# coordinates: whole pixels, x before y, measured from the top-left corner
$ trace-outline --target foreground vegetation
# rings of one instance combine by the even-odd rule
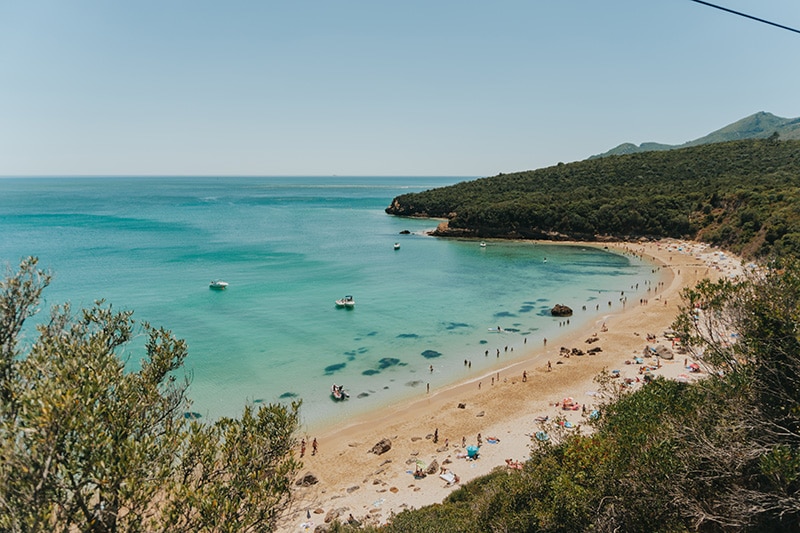
[[[54,308],[49,319],[37,327],[38,335],[26,346],[23,337],[25,323],[35,312],[50,276],[37,268],[37,259],[30,258],[0,284],[0,531],[14,532],[217,531],[264,531],[273,529],[279,514],[289,500],[291,483],[299,466],[292,454],[299,404],[261,406],[256,412],[247,406],[239,419],[224,418],[208,425],[187,419],[186,380],[177,378],[187,352],[185,343],[165,331],[143,323],[140,333],[146,337],[145,353],[138,372],[125,371],[125,355],[136,329],[130,312],[116,312],[102,301],[74,316],[69,305]]]
[[[745,257],[764,257],[776,255],[800,255],[800,141],[781,141],[773,137],[769,139],[736,141],[661,152],[650,152],[575,162],[532,171],[500,175],[422,192],[398,196],[386,210],[391,215],[447,218],[449,223],[438,234],[450,236],[593,240],[673,237],[694,239],[722,247]]]
[[[765,276],[736,283],[730,281],[706,282],[685,292],[684,307],[675,325],[710,375],[692,385],[659,378],[633,393],[617,388],[590,435],[563,434],[554,442],[538,443],[522,471],[499,469],[456,490],[441,504],[399,514],[386,526],[368,531],[403,532],[471,532],[528,531],[535,532],[622,531],[661,532],[800,531],[800,263],[774,265]],[[336,525],[336,532],[357,529],[349,525]],[[732,333],[738,335],[739,342],[728,343]],[[692,318],[701,306],[700,321]]]

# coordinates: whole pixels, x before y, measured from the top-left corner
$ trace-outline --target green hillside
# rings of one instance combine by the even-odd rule
[[[800,140],[800,118],[789,119],[776,116],[770,113],[759,112],[728,125],[705,136],[679,145],[672,145],[649,142],[638,145],[631,143],[624,143],[602,154],[592,156],[588,159],[600,158],[615,155],[623,155],[648,151],[671,150],[700,145],[746,139],[760,139],[767,138],[776,133],[784,140]]]
[[[779,140],[774,136],[768,139],[732,141],[667,151],[656,151],[588,160],[531,171],[499,175],[423,192],[398,196],[385,211],[392,215],[444,218],[448,221],[437,230],[436,235],[482,238],[514,238],[564,240],[626,240],[669,237],[694,239],[720,246],[747,257],[759,257],[800,253],[800,140]]]

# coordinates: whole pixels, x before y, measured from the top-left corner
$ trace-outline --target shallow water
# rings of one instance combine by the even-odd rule
[[[46,306],[70,300],[76,308],[103,297],[117,308],[135,310],[134,318],[167,328],[188,341],[191,409],[207,418],[238,415],[245,403],[303,399],[303,418],[309,424],[336,421],[405,398],[484,372],[491,366],[564,331],[563,319],[551,317],[548,309],[560,302],[576,309],[569,328],[597,320],[610,309],[618,309],[621,291],[631,300],[645,293],[647,281],[655,278],[650,263],[590,247],[490,241],[485,248],[472,241],[434,239],[422,233],[436,226],[436,221],[394,218],[382,212],[395,195],[455,183],[460,178],[182,178],[7,178],[0,181],[0,260],[14,268],[22,256],[34,255],[56,276],[45,294]],[[352,399],[334,404],[329,393],[333,382],[344,384]],[[124,355],[134,367],[142,354],[140,337]],[[335,307],[334,300],[351,293],[357,302],[353,310]],[[219,278],[231,283],[225,291],[209,290],[209,281]]]

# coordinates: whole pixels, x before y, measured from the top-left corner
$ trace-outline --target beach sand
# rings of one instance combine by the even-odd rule
[[[640,364],[625,364],[642,355],[644,348],[661,344],[672,348],[672,342],[663,335],[676,316],[682,290],[705,278],[714,279],[739,275],[743,269],[740,260],[701,244],[665,239],[656,243],[579,243],[649,257],[659,270],[659,282],[653,284],[645,302],[615,300],[611,306],[599,309],[597,321],[589,329],[569,331],[545,344],[541,341],[528,343],[513,363],[445,388],[422,393],[420,398],[360,417],[345,427],[319,429],[319,434],[309,434],[300,477],[311,473],[318,481],[308,486],[295,486],[293,503],[280,523],[279,531],[308,531],[337,517],[343,521],[351,516],[363,523],[384,524],[394,513],[439,502],[460,485],[500,467],[506,468],[506,460],[525,461],[530,455],[531,435],[543,427],[552,427],[556,418],[566,419],[578,427],[590,411],[602,401],[594,378],[604,370],[619,370],[619,382],[632,381],[631,387],[641,386]],[[702,374],[689,374],[684,365],[693,359],[677,352],[672,360],[643,359],[645,364],[656,368],[651,373],[674,379],[699,379]],[[459,483],[449,484],[436,473],[418,480],[412,474],[418,463],[426,467],[434,461],[459,477]],[[566,357],[559,354],[562,346],[586,351],[597,346],[603,350],[598,354]],[[465,460],[462,438],[468,447],[477,445],[478,433],[483,438],[478,460]],[[379,455],[369,451],[382,439],[390,439],[391,449]],[[581,407],[576,410],[564,410],[559,404],[569,396]],[[318,452],[312,455],[311,439],[317,438]],[[647,335],[656,335],[656,341],[648,341]],[[567,431],[587,431],[579,427]],[[586,343],[595,336],[598,341]]]

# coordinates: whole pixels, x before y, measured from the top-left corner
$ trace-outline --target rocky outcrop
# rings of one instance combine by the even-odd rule
[[[312,472],[308,472],[295,482],[297,486],[308,487],[318,483],[318,479]]]
[[[667,360],[672,360],[674,357],[672,350],[668,347],[664,345],[657,345],[655,349],[656,355],[661,358]]]
[[[572,316],[573,310],[569,307],[565,305],[560,304],[556,304],[550,311],[552,316],[563,317],[567,317]]]
[[[435,458],[433,460],[428,467],[425,472],[430,475],[434,475],[434,474],[438,473],[440,467],[438,462]]]
[[[373,446],[369,453],[372,453],[378,455],[385,453],[390,450],[392,445],[390,440],[388,438],[384,438]]]

